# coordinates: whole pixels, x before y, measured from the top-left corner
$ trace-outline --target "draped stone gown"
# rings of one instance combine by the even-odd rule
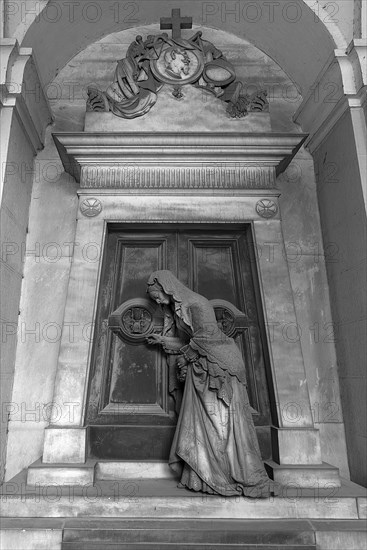
[[[226,336],[218,327],[213,307],[207,299],[184,286],[169,272],[158,271],[151,275],[150,281],[157,281],[172,299],[172,317],[178,333],[186,335],[178,352],[186,357],[188,364],[183,396],[176,429],[169,457],[169,466],[180,475],[181,484],[190,489],[227,496],[242,494],[251,497],[265,497],[270,495],[271,483],[266,473],[261,457],[246,387],[245,367],[241,353],[234,340]],[[177,354],[177,345],[173,351],[168,342],[163,346],[167,354]]]

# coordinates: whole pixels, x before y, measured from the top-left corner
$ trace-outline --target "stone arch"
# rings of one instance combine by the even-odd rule
[[[256,2],[235,2],[232,7],[223,2],[206,2],[200,3],[193,0],[185,0],[180,3],[181,13],[192,16],[194,24],[215,29],[221,29],[249,41],[277,62],[298,86],[303,94],[308,89],[324,66],[335,47],[344,47],[343,38],[335,23],[327,25],[315,15],[316,6],[311,10],[312,2],[308,0],[289,2],[283,6],[278,2],[270,3],[263,0]],[[157,0],[143,0],[121,3],[109,0],[99,3],[86,0],[77,4],[72,8],[70,3],[63,4],[51,0],[30,26],[21,45],[32,47],[39,66],[43,83],[48,84],[68,61],[89,44],[115,31],[129,28],[157,23],[160,16],[165,15],[173,5],[162,11],[162,3]]]
[[[347,47],[348,43],[333,17],[333,15],[326,10],[327,4],[323,7],[319,0],[302,0],[315,14],[316,18],[320,19],[320,21],[326,28],[330,34],[334,41],[336,47],[341,49]]]

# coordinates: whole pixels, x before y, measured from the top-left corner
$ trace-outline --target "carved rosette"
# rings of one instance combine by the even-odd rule
[[[228,308],[224,307],[218,307],[218,306],[214,308],[218,326],[227,336],[231,336],[234,332],[235,324],[235,319],[233,314]]]
[[[273,201],[269,199],[260,199],[256,204],[256,211],[258,215],[264,218],[269,219],[273,217],[277,214],[278,210],[278,208],[274,201]]]
[[[94,197],[90,197],[83,200],[80,206],[80,210],[83,215],[87,217],[94,217],[100,214],[102,210],[102,204],[100,200]]]
[[[147,299],[137,298],[126,301],[109,316],[108,323],[109,328],[122,340],[138,344],[144,342],[147,336],[152,333],[161,333],[163,325],[163,320],[162,313],[159,307]]]
[[[152,316],[150,312],[144,307],[133,306],[126,310],[122,316],[122,324],[126,332],[129,336],[140,335],[144,335],[148,334],[152,325]]]
[[[214,309],[218,326],[220,329],[226,336],[234,338],[239,334],[241,334],[248,326],[248,317],[231,303],[227,301],[219,299],[214,299],[209,301]]]

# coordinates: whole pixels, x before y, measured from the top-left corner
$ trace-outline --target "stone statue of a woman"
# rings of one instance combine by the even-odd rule
[[[170,467],[181,476],[181,484],[189,489],[227,496],[242,495],[252,497],[268,497],[272,488],[272,483],[266,473],[261,457],[246,388],[245,367],[241,353],[234,340],[226,336],[218,327],[213,307],[207,299],[184,286],[170,271],[163,270],[152,273],[148,281],[147,291],[150,297],[163,307],[165,319],[162,335],[153,334],[147,338],[149,344],[161,344],[170,361],[169,366],[178,366],[178,376],[185,384],[177,426],[171,449],[169,460]]]

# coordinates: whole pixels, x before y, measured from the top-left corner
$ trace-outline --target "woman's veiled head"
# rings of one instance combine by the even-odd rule
[[[201,299],[201,297],[182,284],[169,270],[160,270],[152,273],[149,278],[147,291],[152,298],[156,301],[159,301],[162,292],[169,300],[169,302],[160,302],[167,304],[172,303],[175,312],[188,326],[192,328],[192,325],[189,310],[189,303],[196,302]]]
[[[164,292],[162,286],[157,283],[155,283],[151,285],[148,285],[147,291],[150,297],[159,304],[167,305],[169,304],[171,300],[169,295],[168,295]]]
[[[192,292],[184,285],[173,275],[171,271],[167,270],[160,270],[152,273],[149,278],[147,284],[148,286],[147,291],[153,298],[153,294],[158,294],[159,291],[163,291],[165,295],[172,297],[173,301],[177,303],[181,303],[185,301],[187,294]]]

